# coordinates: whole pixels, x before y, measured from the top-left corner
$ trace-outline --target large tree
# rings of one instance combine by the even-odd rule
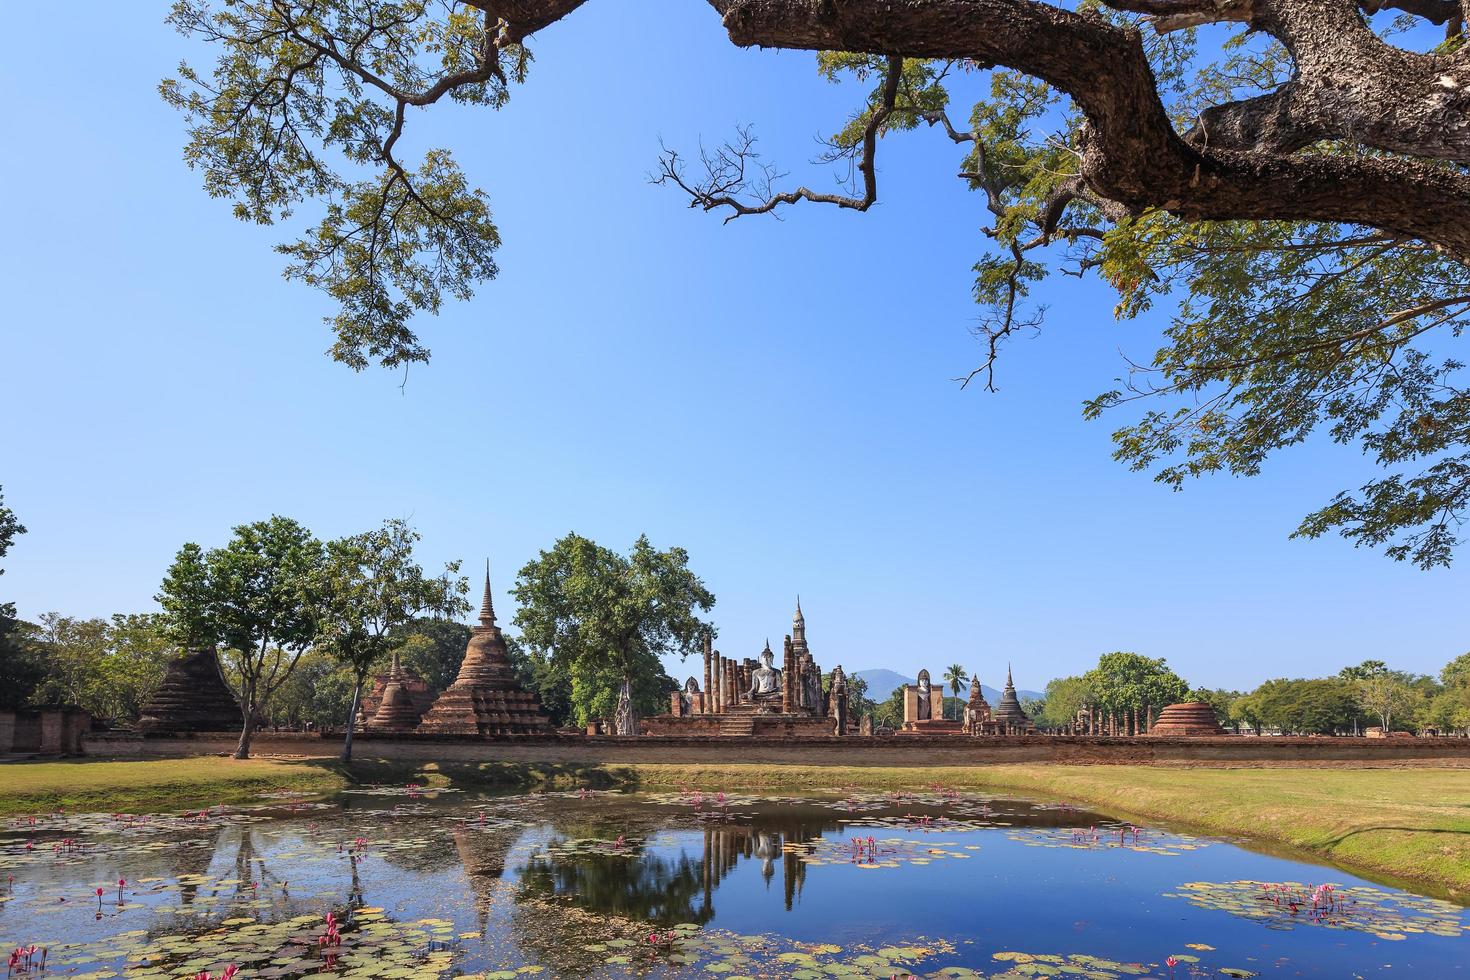
[[[237,526],[227,545],[204,552],[196,543],[185,544],[168,570],[157,599],[170,618],[172,634],[188,645],[221,644],[227,648],[226,654],[237,680],[244,719],[235,758],[248,758],[253,735],[266,704],[291,675],[304,652],[316,640],[322,580],[323,546],[307,529],[294,520],[276,515],[264,521]]]
[[[513,593],[520,605],[514,620],[533,656],[546,656],[571,679],[571,708],[577,724],[614,717],[623,683],[631,685],[633,709],[639,714],[666,709],[668,692],[674,687],[659,658],[698,653],[711,626],[697,615],[710,609],[716,599],[688,566],[688,553],[678,546],[660,552],[642,535],[626,557],[575,533],[569,533],[521,569]]]
[[[427,611],[450,617],[468,611],[466,579],[458,574],[459,562],[448,563],[441,577],[427,577],[412,554],[420,535],[402,519],[389,519],[380,528],[327,542],[319,580],[315,642],[351,670],[353,684],[341,758],[345,763],[351,760],[353,737],[363,687],[370,672],[385,659],[394,642],[392,633]]]
[[[1112,652],[1100,656],[1098,665],[1082,677],[1095,705],[1105,713],[1138,711],[1141,715],[1148,707],[1156,711],[1167,705],[1182,701],[1188,695],[1189,685],[1168,667],[1164,658],[1149,658],[1132,652]]]
[[[0,601],[0,708],[16,708],[24,704],[44,675],[44,671],[30,647],[23,641],[14,603]],[[0,560],[6,556],[16,536],[26,533],[26,529],[19,521],[13,510],[4,505],[3,488],[0,488]],[[0,577],[5,573],[0,567]]]
[[[733,44],[816,52],[824,76],[856,79],[867,92],[822,155],[850,184],[827,192],[783,183],[746,130],[694,159],[665,150],[656,176],[699,208],[729,218],[775,213],[804,201],[864,212],[879,200],[877,150],[884,135],[932,126],[961,153],[960,178],[982,196],[989,246],[976,265],[984,354],[968,377],[992,386],[997,353],[1011,336],[1041,320],[1030,293],[1052,273],[1099,274],[1119,292],[1118,316],[1130,317],[1165,299],[1174,305],[1163,346],[1085,407],[1092,418],[1130,403],[1142,409],[1115,431],[1118,459],[1175,487],[1209,472],[1255,475],[1271,453],[1323,428],[1334,441],[1357,445],[1388,471],[1382,478],[1339,495],[1303,520],[1297,534],[1338,533],[1425,566],[1449,563],[1470,495],[1470,392],[1459,362],[1434,346],[1452,344],[1470,315],[1470,46],[1465,45],[1467,0],[1079,0],[1069,8],[1031,0],[707,0]],[[181,31],[211,44],[217,61],[205,72],[185,64],[160,88],[187,119],[186,159],[201,170],[208,193],[232,200],[241,220],[272,224],[312,203],[316,221],[282,246],[288,275],[327,291],[339,305],[332,356],[358,369],[427,359],[410,319],[494,276],[499,235],[486,199],[441,147],[408,161],[400,144],[411,110],[449,101],[498,109],[528,74],[530,35],[572,15],[586,0],[178,0],[169,19]]]

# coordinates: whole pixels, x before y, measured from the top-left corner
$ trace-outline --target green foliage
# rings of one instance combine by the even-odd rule
[[[0,708],[16,708],[24,702],[44,674],[44,670],[21,640],[14,603],[0,601]],[[27,532],[11,508],[4,505],[3,487],[0,487],[0,560],[5,557],[17,536]],[[0,577],[5,573],[0,567]]]
[[[536,650],[527,651],[522,643],[515,637],[507,635],[505,639],[511,660],[515,667],[518,679],[525,688],[536,693],[553,726],[561,727],[576,722],[573,707],[571,676],[566,664],[559,662],[544,651]]]
[[[450,619],[430,617],[418,617],[393,629],[390,634],[402,665],[420,676],[434,694],[441,692],[454,681],[462,662],[471,631],[469,626]]]
[[[1409,715],[1424,699],[1424,692],[1413,683],[1414,678],[1401,672],[1381,670],[1351,682],[1359,705],[1366,711],[1376,716],[1385,731],[1393,730],[1395,717]]]
[[[53,705],[80,707],[99,719],[128,723],[137,719],[145,702],[158,687],[174,649],[158,614],[117,614],[110,619],[78,619],[50,611],[18,631],[18,648],[22,655],[17,662],[26,672],[24,686],[14,691],[10,707]]]
[[[984,231],[995,247],[976,262],[974,296],[983,309],[979,332],[989,348],[977,374],[991,384],[998,351],[1014,333],[1039,326],[1045,309],[1030,302],[1032,290],[1059,272],[1100,275],[1118,294],[1115,316],[1130,319],[1162,302],[1175,303],[1162,345],[1150,360],[1130,361],[1124,383],[1085,402],[1084,417],[1094,420],[1136,406],[1139,415],[1113,432],[1116,459],[1176,489],[1211,473],[1256,476],[1272,454],[1321,432],[1372,457],[1389,475],[1337,496],[1301,521],[1293,536],[1314,537],[1331,532],[1425,567],[1449,564],[1470,499],[1470,397],[1461,361],[1433,354],[1433,340],[1448,344],[1470,320],[1464,265],[1423,243],[1331,222],[1199,221],[1155,209],[1135,214],[1092,196],[1078,175],[1083,135],[1071,101],[1037,79],[995,68],[969,114],[969,132],[957,134],[944,112],[975,65],[905,59],[900,95],[884,130],[912,129],[917,119],[942,126],[969,149],[960,173],[983,196],[993,223]],[[1279,43],[1243,27],[1210,50],[1201,50],[1194,30],[1162,34],[1145,27],[1141,34],[1165,104],[1181,132],[1196,126],[1205,107],[1275,90],[1293,76],[1291,57]],[[822,76],[877,83],[833,144],[849,148],[882,100],[882,58],[823,53],[817,63]],[[1086,2],[1099,17],[1140,27],[1137,17]],[[1305,152],[1351,154],[1361,151],[1352,145],[1322,146]]]
[[[1330,734],[1336,731],[1350,730],[1359,716],[1353,683],[1339,678],[1321,679],[1280,679],[1267,681],[1251,693],[1236,700],[1232,706],[1232,720],[1256,728],[1275,728],[1287,734]]]
[[[1447,686],[1470,686],[1470,651],[1451,660],[1440,672],[1440,681]]]
[[[1097,666],[1082,677],[1093,704],[1105,713],[1137,710],[1141,712],[1150,707],[1157,709],[1183,700],[1190,690],[1188,684],[1168,667],[1164,658],[1150,658],[1127,652],[1114,652],[1101,655]]]
[[[958,697],[963,686],[967,684],[970,679],[968,673],[961,664],[951,664],[943,673],[942,678],[948,685],[953,695]]]
[[[289,678],[302,654],[317,639],[324,560],[324,547],[305,527],[290,519],[274,515],[268,520],[237,526],[226,546],[201,553],[197,545],[185,544],[166,575],[158,599],[173,620],[188,620],[188,627],[177,621],[170,632],[204,629],[195,639],[226,646],[225,660],[237,672],[244,720],[237,758],[247,757],[257,718],[281,685]]]
[[[1337,675],[1344,680],[1355,681],[1362,680],[1382,675],[1389,672],[1388,666],[1384,661],[1373,659],[1363,661],[1360,665],[1345,667]]]
[[[1098,703],[1087,678],[1072,676],[1053,679],[1047,684],[1039,713],[1032,718],[1042,727],[1062,728],[1075,720],[1079,711],[1089,705]]]
[[[846,681],[848,704],[848,718],[857,719],[873,713],[877,706],[868,696],[868,684],[866,679],[855,675],[846,675]],[[831,689],[831,672],[823,673],[822,682],[825,695],[830,699]]]
[[[413,557],[413,548],[421,536],[402,519],[389,519],[380,528],[328,542],[313,590],[315,594],[315,645],[338,659],[353,674],[353,693],[343,722],[346,734],[342,759],[350,759],[353,730],[362,687],[374,666],[384,662],[394,641],[390,633],[428,610],[448,617],[468,611],[466,579],[458,575],[459,562],[448,563],[441,578],[428,578]]]
[[[332,357],[359,370],[375,359],[385,367],[428,359],[407,322],[416,311],[438,312],[444,292],[465,300],[476,283],[496,275],[493,254],[500,242],[484,193],[470,186],[447,150],[431,148],[417,167],[403,165],[393,153],[409,106],[428,105],[447,95],[457,102],[498,108],[507,102],[511,81],[523,81],[531,58],[525,49],[498,36],[493,17],[455,4],[436,5],[416,0],[321,0],[304,8],[262,0],[177,0],[168,19],[181,33],[211,43],[218,53],[212,72],[201,72],[184,62],[159,91],[187,119],[186,163],[202,171],[205,190],[212,196],[234,200],[237,219],[274,225],[307,201],[319,202],[323,213],[316,227],[278,248],[291,259],[285,274],[323,289],[339,303]]]
[[[1187,696],[1187,700],[1208,703],[1213,709],[1217,718],[1222,725],[1231,724],[1234,717],[1234,705],[1243,696],[1241,692],[1224,689],[1194,688]]]
[[[658,552],[642,535],[626,557],[571,532],[520,570],[514,593],[520,605],[514,620],[531,652],[546,657],[570,678],[571,715],[577,725],[614,717],[619,689],[624,679],[631,680],[635,710],[641,714],[665,711],[668,693],[677,685],[664,671],[660,657],[672,655],[683,657],[699,651],[704,638],[714,628],[695,614],[710,609],[716,599],[688,567],[688,554],[680,547]]]
[[[897,731],[902,725],[904,721],[904,689],[901,685],[893,691],[883,702],[877,704],[873,711],[874,727],[886,727]]]
[[[4,558],[12,545],[16,536],[26,533],[26,529],[19,521],[13,510],[4,505],[3,487],[0,487],[0,558]],[[0,617],[13,619],[15,612],[13,604],[3,602],[0,606]],[[4,575],[4,569],[0,567],[0,575]]]

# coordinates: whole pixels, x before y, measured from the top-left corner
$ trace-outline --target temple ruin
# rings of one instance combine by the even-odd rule
[[[550,722],[536,695],[521,686],[510,661],[504,637],[495,620],[487,565],[479,625],[473,628],[460,669],[455,681],[440,694],[414,730],[426,734],[497,736],[542,734],[552,731]]]
[[[239,731],[243,724],[243,715],[237,699],[224,680],[215,646],[208,646],[189,650],[169,663],[162,682],[143,708],[136,728],[143,734],[169,734],[191,732]]]

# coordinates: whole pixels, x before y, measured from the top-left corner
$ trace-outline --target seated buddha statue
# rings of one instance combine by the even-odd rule
[[[774,701],[779,701],[783,698],[782,681],[782,671],[772,667],[774,656],[768,643],[760,655],[761,666],[751,672],[751,686],[747,697],[756,704],[767,704]]]

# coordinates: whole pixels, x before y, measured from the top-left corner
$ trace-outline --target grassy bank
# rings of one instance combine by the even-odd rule
[[[347,767],[323,760],[234,760],[213,757],[163,760],[89,761],[0,765],[0,815],[53,809],[168,810],[251,799],[270,791],[330,792],[352,783],[417,781],[426,785],[617,786],[736,788],[776,792],[852,788],[875,789],[921,788],[933,785],[1063,799],[1096,807],[1119,817],[1178,824],[1198,832],[1246,838],[1291,849],[1365,874],[1424,883],[1457,895],[1470,895],[1470,769],[1187,769],[1110,766],[840,767],[773,765],[589,765],[512,763],[420,764],[364,760]]]
[[[0,766],[0,815],[67,809],[129,812],[166,811],[256,799],[263,792],[294,790],[329,793],[345,784],[341,774],[316,763],[263,760],[235,760],[213,756],[160,760],[72,761],[11,763]]]

